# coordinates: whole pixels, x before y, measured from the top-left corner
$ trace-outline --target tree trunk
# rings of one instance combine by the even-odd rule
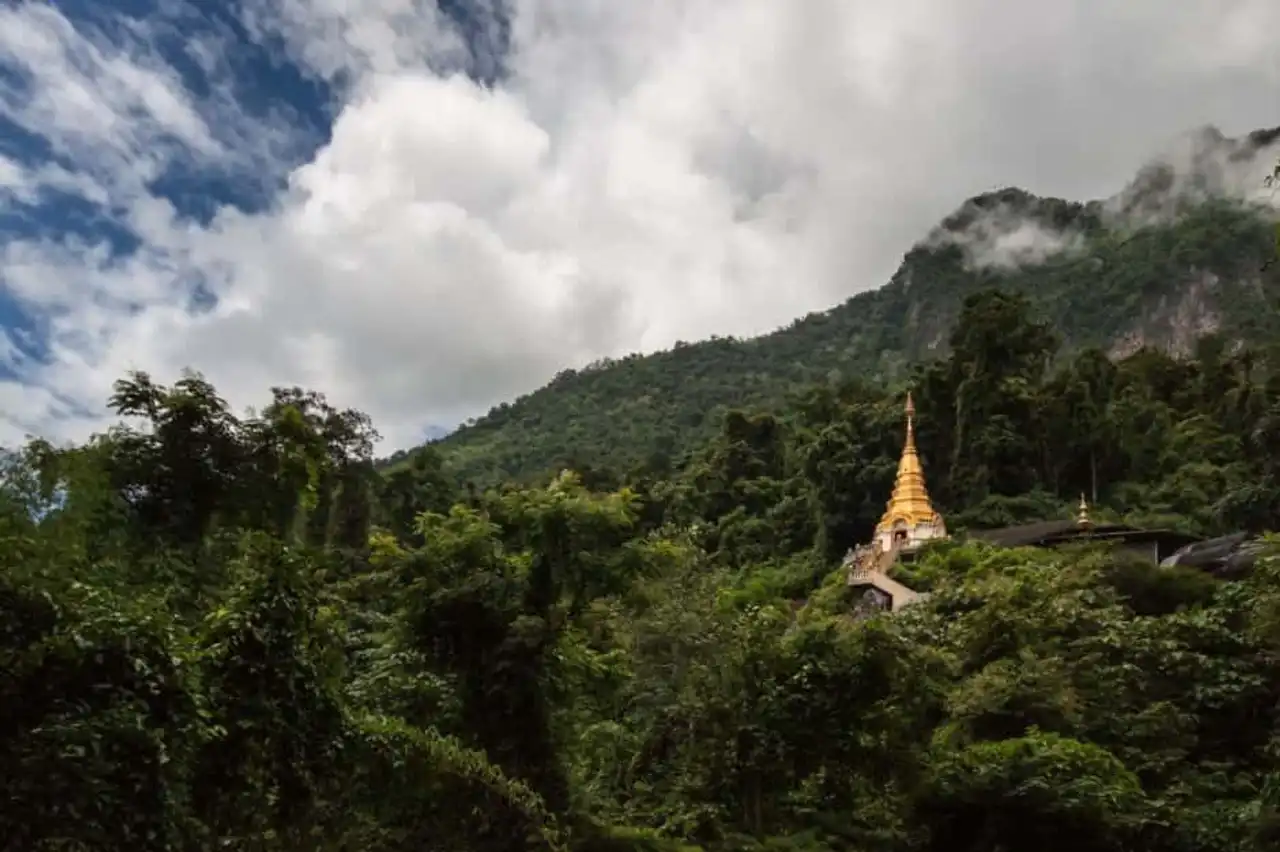
[[[1098,488],[1097,465],[1096,448],[1091,447],[1090,452],[1091,499],[1091,503],[1096,505],[1098,498]]]

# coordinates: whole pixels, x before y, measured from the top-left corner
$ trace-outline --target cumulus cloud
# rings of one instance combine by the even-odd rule
[[[1280,7],[1271,0],[1042,4],[1005,0],[811,0],[653,0],[647,3],[473,0],[467,34],[429,0],[243,0],[237,29],[215,25],[185,48],[206,83],[198,88],[157,47],[181,2],[164,0],[153,17],[97,27],[72,22],[46,3],[26,2],[0,10],[0,117],[45,144],[39,157],[0,148],[0,207],[31,217],[47,193],[75,194],[111,216],[133,237],[130,245],[83,233],[0,235],[0,285],[41,327],[41,353],[0,339],[0,443],[30,431],[71,439],[99,426],[110,381],[134,366],[171,380],[184,365],[201,370],[239,407],[259,403],[270,384],[303,384],[374,415],[391,449],[414,443],[428,424],[450,424],[536,386],[564,367],[709,334],[757,334],[886,281],[904,252],[967,196],[1008,184],[1074,199],[1112,196],[1160,144],[1207,122],[1236,134],[1276,122],[1268,110],[1280,79],[1280,57],[1268,38],[1280,28]],[[249,110],[228,63],[243,32],[278,49],[335,94],[329,139],[306,157],[286,104]],[[262,210],[225,206],[204,222],[182,215],[156,183],[161,176],[192,171],[257,182],[275,194]],[[1032,257],[1053,239],[1016,223],[991,237],[1000,255]]]

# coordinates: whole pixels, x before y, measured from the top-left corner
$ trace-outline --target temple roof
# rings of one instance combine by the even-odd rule
[[[888,529],[901,522],[910,528],[923,524],[941,524],[941,517],[934,509],[927,491],[923,469],[916,449],[913,420],[915,411],[912,396],[908,393],[905,407],[906,423],[906,436],[893,491],[877,529],[882,530]]]
[[[1266,548],[1264,539],[1240,532],[1186,545],[1161,562],[1162,566],[1182,565],[1207,570],[1221,577],[1236,577],[1248,572]]]
[[[1077,520],[1052,520],[1002,528],[971,530],[966,533],[969,538],[1007,547],[1036,546],[1051,546],[1072,541],[1107,541],[1122,540],[1130,542],[1157,541],[1168,547],[1180,547],[1202,540],[1196,536],[1167,529],[1145,529],[1123,524],[1090,524],[1083,529]]]

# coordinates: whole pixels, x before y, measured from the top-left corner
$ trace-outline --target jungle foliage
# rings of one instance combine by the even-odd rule
[[[138,373],[120,381],[112,402],[123,423],[78,447],[35,441],[4,456],[0,471],[0,829],[3,850],[447,850],[451,852],[679,850],[829,852],[1262,852],[1280,843],[1280,558],[1266,556],[1249,576],[1229,582],[1185,568],[1163,569],[1099,548],[1004,550],[964,540],[963,529],[1064,515],[1084,491],[1100,516],[1161,523],[1201,534],[1273,528],[1280,506],[1280,363],[1270,354],[1206,337],[1185,360],[1148,348],[1115,362],[1093,348],[1058,355],[1059,336],[1017,292],[982,290],[965,298],[944,357],[910,371],[929,483],[957,538],[934,547],[912,570],[932,597],[896,615],[854,621],[837,557],[870,534],[891,485],[902,436],[902,388],[837,380],[795,390],[785,408],[725,414],[717,432],[682,458],[654,454],[621,471],[583,464],[543,482],[488,487],[460,479],[432,446],[385,474],[373,465],[373,424],[313,393],[281,388],[258,414],[237,416],[198,374],[165,387]]]

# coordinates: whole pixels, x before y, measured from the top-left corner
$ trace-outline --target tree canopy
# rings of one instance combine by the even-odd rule
[[[1252,852],[1280,843],[1280,555],[1269,550],[1243,578],[1152,564],[1101,546],[1008,550],[965,538],[965,530],[1064,516],[1085,492],[1097,517],[1174,527],[1197,535],[1271,530],[1280,511],[1280,363],[1272,352],[1205,336],[1181,359],[1147,347],[1115,360],[1098,348],[1063,349],[1062,329],[1015,288],[966,295],[942,358],[917,364],[892,384],[838,377],[791,388],[777,407],[726,411],[709,437],[680,454],[634,447],[630,465],[579,461],[542,480],[494,484],[464,478],[431,446],[386,473],[375,469],[371,421],[301,389],[277,389],[259,413],[237,414],[195,373],[166,387],[139,373],[120,380],[111,402],[125,422],[77,447],[35,440],[0,457],[0,707],[0,848],[18,850],[666,850],[836,852]],[[894,480],[905,386],[912,387],[928,484],[956,537],[930,547],[902,578],[931,596],[897,614],[855,619],[840,555],[869,537]]]

